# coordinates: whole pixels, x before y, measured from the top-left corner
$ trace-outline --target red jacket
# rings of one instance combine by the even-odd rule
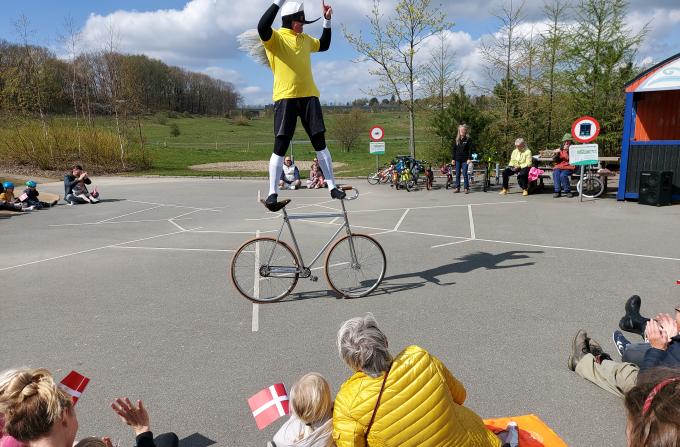
[[[560,150],[560,152],[555,155],[554,159],[555,163],[554,167],[555,169],[570,170],[574,170],[576,167],[569,164],[569,155],[568,151],[564,150]]]

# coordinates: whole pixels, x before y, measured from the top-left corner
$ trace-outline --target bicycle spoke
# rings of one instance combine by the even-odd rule
[[[369,236],[361,235],[351,235],[339,240],[330,250],[327,257],[325,269],[328,282],[335,291],[344,296],[351,297],[365,296],[376,288],[384,277],[386,262],[384,253],[378,242]],[[352,261],[350,243],[353,243],[356,263]]]

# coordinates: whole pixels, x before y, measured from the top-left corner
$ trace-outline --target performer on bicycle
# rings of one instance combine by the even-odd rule
[[[311,53],[328,50],[331,40],[331,22],[332,8],[322,0],[324,20],[322,36],[319,40],[303,33],[303,26],[317,21],[305,21],[303,1],[274,0],[258,23],[258,34],[263,42],[274,77],[273,91],[274,109],[274,127],[275,137],[274,148],[269,165],[269,194],[264,204],[270,206],[276,204],[278,197],[277,182],[281,174],[284,157],[294,133],[298,116],[316,152],[320,167],[326,176],[326,180],[332,199],[343,199],[346,194],[335,186],[331,155],[325,143],[325,129],[319,97],[319,92],[314,82],[311,69]],[[281,9],[282,27],[277,30],[271,28],[279,9]]]

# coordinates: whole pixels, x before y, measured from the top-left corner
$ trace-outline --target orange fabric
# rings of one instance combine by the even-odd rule
[[[680,90],[670,90],[672,91],[649,92],[638,94],[635,126],[634,141],[675,140],[680,140]]]
[[[519,431],[519,447],[568,447],[566,443],[546,424],[537,416],[533,414],[529,414],[521,416],[489,419],[484,420],[485,425],[492,431],[497,433],[506,429],[508,423],[512,421],[517,423]]]

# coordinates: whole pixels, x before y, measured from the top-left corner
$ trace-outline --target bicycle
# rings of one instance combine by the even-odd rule
[[[578,180],[577,187],[578,194],[581,194],[582,187],[583,189],[582,196],[589,198],[596,198],[603,194],[605,189],[604,183],[602,181],[598,176],[597,170],[595,169],[594,165],[589,165],[584,168],[583,178]],[[581,186],[585,184],[585,187]]]
[[[371,173],[367,175],[367,180],[369,184],[374,185],[381,183],[386,183],[391,180],[392,172],[394,170],[394,166],[390,165],[386,165],[376,171]]]
[[[276,212],[281,211],[283,221],[276,237],[256,237],[247,241],[235,252],[231,265],[231,278],[234,285],[241,295],[254,302],[267,303],[279,301],[291,293],[300,278],[308,278],[314,282],[318,281],[318,277],[312,274],[312,267],[325,251],[327,252],[323,267],[326,279],[332,290],[343,298],[356,298],[366,296],[375,290],[384,278],[386,267],[386,258],[382,246],[371,236],[351,232],[344,200],[355,200],[359,195],[359,190],[350,186],[344,186],[340,188],[346,191],[354,190],[354,196],[341,200],[342,213],[334,214],[304,215],[289,215],[285,208],[292,200],[288,199],[279,202],[270,210]],[[344,222],[325,244],[311,262],[306,266],[290,221],[297,219],[307,219],[315,217],[343,217]],[[284,227],[287,227],[291,236],[294,250],[281,237]],[[344,228],[346,235],[336,239]]]

